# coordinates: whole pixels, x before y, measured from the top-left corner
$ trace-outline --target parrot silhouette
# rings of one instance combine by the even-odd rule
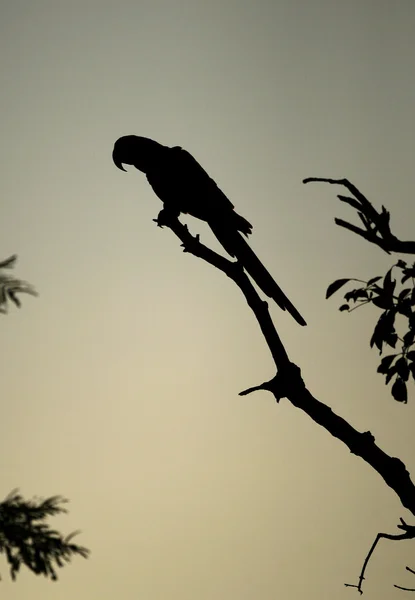
[[[155,193],[163,203],[165,211],[178,217],[181,213],[187,214],[206,222],[226,252],[238,261],[263,292],[277,304],[283,311],[287,310],[300,325],[305,326],[306,322],[275,281],[242,235],[249,236],[252,232],[253,226],[234,210],[234,206],[213,180],[191,154],[179,146],[171,147],[163,145],[149,138],[133,135],[119,137],[115,143],[112,156],[114,164],[125,172],[123,165],[131,165],[145,174],[150,185]]]

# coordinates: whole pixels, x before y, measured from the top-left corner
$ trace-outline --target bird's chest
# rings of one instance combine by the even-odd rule
[[[194,183],[191,179],[173,168],[167,166],[163,166],[147,173],[147,179],[156,194],[165,205],[178,210],[183,213],[188,213],[192,214],[194,212],[195,196],[197,192]]]

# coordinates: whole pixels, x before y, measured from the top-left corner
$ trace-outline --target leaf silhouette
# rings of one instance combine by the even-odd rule
[[[350,278],[346,278],[342,279],[339,279],[330,284],[327,289],[326,294],[326,299],[327,299],[331,296],[337,291],[344,285],[352,279]]]
[[[396,281],[392,279],[392,269],[391,267],[385,276],[383,285],[383,289],[386,296],[391,299],[396,285]]]
[[[386,386],[389,383],[392,378],[396,373],[396,366],[394,365],[390,367],[390,368],[386,375],[385,382]]]
[[[392,363],[396,356],[395,354],[391,354],[393,355],[388,355],[383,358],[377,370],[377,372],[383,374],[387,374]]]
[[[406,383],[398,376],[392,387],[392,395],[396,401],[404,403],[407,403],[407,390]]]
[[[372,299],[372,303],[379,308],[384,309],[390,308],[391,304],[390,298],[389,298],[382,292],[376,297]]]
[[[377,276],[368,280],[367,285],[368,286],[370,286],[381,279],[382,279],[382,276]]]
[[[397,373],[399,376],[403,381],[407,381],[409,377],[409,367],[406,358],[402,356],[396,363],[396,369]]]

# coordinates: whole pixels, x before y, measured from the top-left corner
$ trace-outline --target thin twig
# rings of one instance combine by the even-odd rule
[[[358,584],[343,584],[347,587],[351,587],[356,588],[362,595],[363,591],[363,584],[365,572],[371,557],[380,539],[385,539],[397,541],[409,539],[413,539],[415,537],[415,533],[414,528],[409,526],[404,534],[396,534],[378,533],[364,561],[361,572],[359,577]],[[403,529],[405,527],[398,525],[398,529],[399,528]],[[403,522],[402,518],[400,522]]]

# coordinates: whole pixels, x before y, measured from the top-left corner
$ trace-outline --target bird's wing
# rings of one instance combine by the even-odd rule
[[[168,148],[162,162],[146,173],[148,181],[159,198],[167,205],[173,206],[183,213],[187,213],[206,221],[213,217],[228,213],[234,209],[233,204],[220,189],[215,182],[189,152],[179,147]]]

